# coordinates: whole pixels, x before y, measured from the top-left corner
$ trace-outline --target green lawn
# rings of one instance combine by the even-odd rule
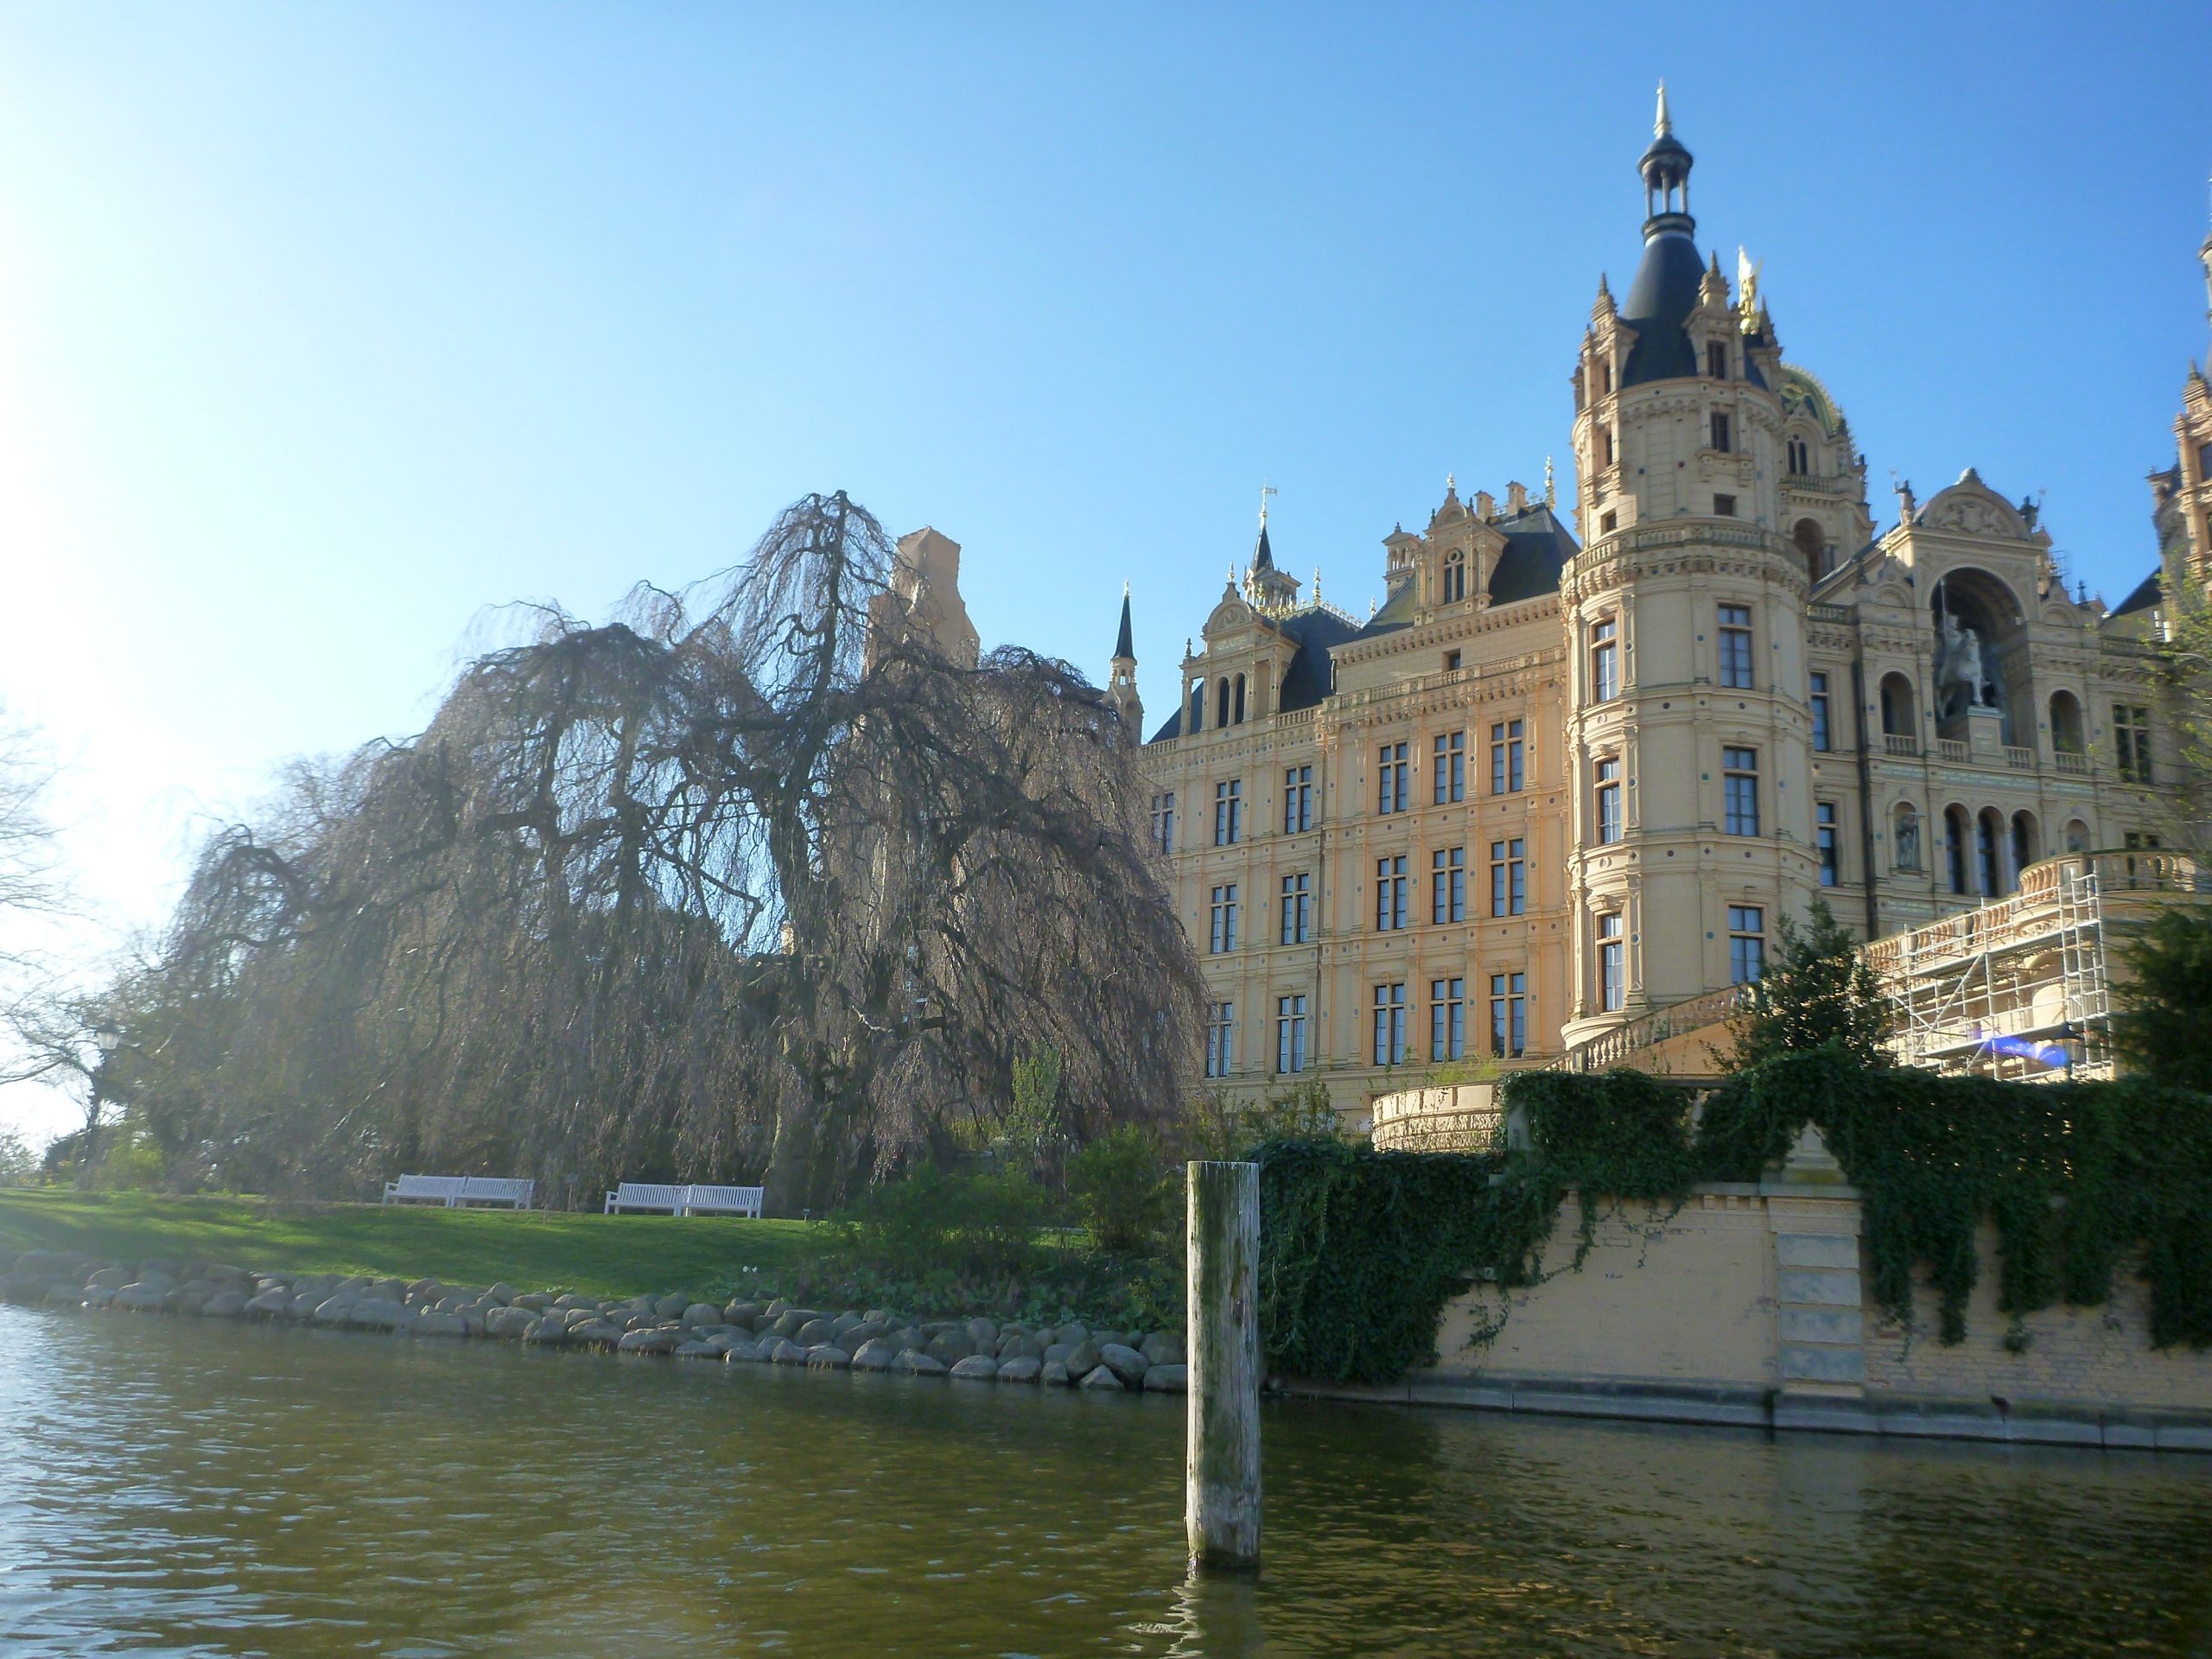
[[[783,1275],[808,1263],[825,1243],[819,1224],[776,1220],[631,1216],[275,1202],[250,1198],[185,1198],[0,1189],[0,1259],[28,1249],[66,1249],[129,1262],[148,1257],[218,1262],[250,1268],[367,1274],[480,1286],[504,1279],[519,1289],[559,1287],[601,1297],[672,1290],[703,1291],[734,1281],[747,1267]]]

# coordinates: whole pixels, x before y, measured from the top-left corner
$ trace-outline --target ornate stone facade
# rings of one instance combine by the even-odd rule
[[[2012,503],[1971,470],[1923,503],[1900,484],[1895,526],[1876,535],[1863,456],[1836,402],[1815,375],[1788,363],[1747,260],[1734,287],[1693,240],[1688,153],[1667,126],[1638,163],[1648,191],[1644,255],[1624,304],[1602,282],[1573,372],[1577,494],[1568,522],[1519,484],[1462,501],[1452,482],[1423,530],[1384,537],[1387,601],[1364,622],[1309,597],[1276,568],[1266,523],[1243,583],[1228,586],[1182,663],[1177,709],[1143,750],[1166,878],[1201,954],[1211,1004],[1206,1070],[1232,1086],[1271,1087],[1315,1072],[1345,1111],[1453,1058],[1534,1064],[1633,1018],[1756,973],[1780,922],[1821,895],[1865,938],[1899,931],[2011,890],[2022,867],[2061,849],[2170,843],[2178,832],[2177,753],[2157,685],[2155,578],[2113,609],[2065,588],[2034,502]],[[2192,377],[2179,467],[2159,499],[2160,528],[2212,570],[2212,400]],[[1135,702],[1125,632],[1114,674]]]

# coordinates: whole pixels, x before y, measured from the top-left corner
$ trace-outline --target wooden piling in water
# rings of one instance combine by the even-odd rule
[[[1261,1371],[1257,1325],[1259,1225],[1258,1166],[1249,1163],[1192,1161],[1187,1167],[1187,1348],[1186,1539],[1193,1567],[1254,1568],[1259,1562],[1262,1500],[1258,1392]]]

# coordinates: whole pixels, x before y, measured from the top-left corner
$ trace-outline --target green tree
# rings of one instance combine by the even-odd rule
[[[1123,1125],[1087,1143],[1068,1160],[1067,1185],[1079,1216],[1100,1249],[1115,1254],[1138,1254],[1154,1246],[1173,1213],[1175,1192],[1165,1177],[1154,1137],[1140,1125]]]
[[[1802,926],[1783,916],[1778,926],[1778,947],[1761,976],[1749,986],[1749,1014],[1730,1060],[1739,1070],[1783,1053],[1834,1047],[1861,1065],[1873,1069],[1891,1064],[1885,1047],[1892,1026],[1891,1012],[1874,974],[1860,956],[1854,938],[1834,916],[1825,900],[1815,898]]]
[[[2170,910],[2161,914],[2121,952],[2132,976],[2117,988],[2113,1033],[2116,1046],[2133,1068],[2160,1082],[2212,1093],[2212,917],[2195,911]]]
[[[1014,1059],[1012,1067],[1012,1102],[1003,1117],[1003,1130],[1012,1166],[1028,1176],[1048,1174],[1065,1141],[1065,1126],[1059,1103],[1063,1064],[1060,1050],[1049,1040],[1033,1046]]]

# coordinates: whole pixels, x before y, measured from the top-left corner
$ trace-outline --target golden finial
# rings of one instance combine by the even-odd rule
[[[1664,137],[1671,133],[1671,124],[1668,108],[1665,81],[1662,79],[1658,84],[1656,114],[1655,124],[1655,137]]]
[[[1556,506],[1556,499],[1554,458],[1548,454],[1546,458],[1545,473],[1545,499],[1548,506]]]

